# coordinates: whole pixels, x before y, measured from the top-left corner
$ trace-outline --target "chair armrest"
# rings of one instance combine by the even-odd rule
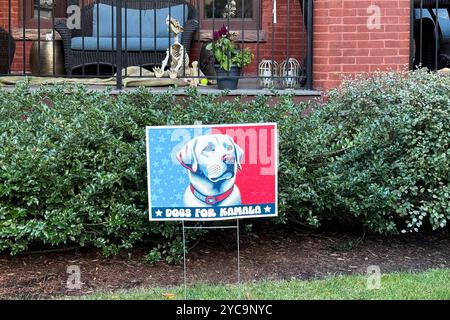
[[[63,50],[64,56],[64,61],[65,67],[67,74],[71,75],[72,69],[71,70],[71,65],[70,63],[72,50],[71,49],[71,44],[72,34],[71,30],[67,27],[66,20],[59,20],[55,22],[54,29],[60,34],[62,41]]]
[[[66,20],[60,20],[56,21],[54,26],[55,30],[59,33],[63,42],[64,46],[65,48],[67,44],[69,49],[70,47],[72,35],[72,34],[71,30],[67,27]]]
[[[183,27],[184,29],[182,36],[181,42],[188,54],[189,54],[191,46],[192,38],[193,40],[194,35],[198,29],[200,23],[196,20],[192,19],[191,20],[187,20]]]

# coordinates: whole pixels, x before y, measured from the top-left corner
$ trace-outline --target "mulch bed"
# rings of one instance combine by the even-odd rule
[[[361,236],[327,232],[316,232],[280,227],[258,230],[258,235],[241,231],[240,261],[242,281],[255,281],[263,279],[312,279],[321,278],[334,274],[364,274],[368,265],[379,265],[381,272],[404,271],[418,271],[434,268],[450,268],[450,238],[447,232],[430,235],[408,235],[389,237]],[[36,299],[67,295],[83,295],[98,291],[107,291],[140,287],[179,285],[183,283],[183,266],[160,263],[151,266],[143,260],[143,256],[148,252],[148,248],[136,248],[131,251],[107,258],[94,250],[75,250],[63,253],[25,254],[12,257],[6,254],[0,255],[0,298]],[[235,234],[231,231],[210,232],[192,247],[187,256],[188,276],[190,282],[205,282],[220,283],[236,281],[236,247]],[[68,275],[66,271],[69,265],[79,265],[81,272],[81,290],[67,290],[66,285]]]

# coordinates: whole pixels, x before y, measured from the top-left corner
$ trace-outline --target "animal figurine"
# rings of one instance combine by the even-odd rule
[[[164,71],[168,64],[170,59],[170,66],[168,74],[172,79],[176,76],[183,76],[188,69],[189,71],[189,57],[183,45],[179,41],[179,33],[184,31],[183,27],[180,25],[179,21],[175,19],[168,16],[166,19],[166,23],[169,28],[170,32],[174,34],[173,40],[173,44],[167,48],[166,52],[166,56],[162,63],[162,67],[155,67],[153,71],[154,71],[156,77],[160,78],[167,74]]]

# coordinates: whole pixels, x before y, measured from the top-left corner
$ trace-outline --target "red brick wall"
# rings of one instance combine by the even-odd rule
[[[0,26],[7,30],[10,22],[11,28],[16,29],[21,26],[21,0],[11,0],[11,21],[9,22],[8,8],[9,4],[9,0],[0,0]],[[21,40],[16,38],[16,49],[11,71],[23,71],[23,58],[24,44]],[[28,63],[29,55],[29,51],[31,47],[31,42],[26,40],[25,45],[25,52],[27,72],[29,69]]]
[[[16,40],[16,49],[14,59],[11,68],[12,72],[18,72],[22,73],[23,71],[23,58],[24,46],[24,42],[20,40],[20,41]],[[26,72],[30,72],[29,60],[32,41],[25,41],[25,58]]]
[[[261,29],[265,34],[265,42],[260,42],[258,46],[255,42],[251,43],[244,43],[244,47],[249,47],[253,52],[255,56],[253,63],[244,70],[244,74],[256,74],[258,63],[263,59],[272,59],[272,33],[274,36],[274,49],[273,56],[274,60],[280,63],[287,58],[288,53],[287,51],[288,47],[287,43],[288,39],[288,0],[277,0],[277,24],[272,24],[272,0],[261,0],[262,19],[261,24]],[[299,0],[289,0],[289,35],[290,39],[289,44],[289,57],[298,59],[300,63],[306,52],[306,33],[303,32],[302,23],[302,19],[300,4]],[[200,50],[202,43],[195,43],[190,57],[196,61],[199,57]],[[259,59],[258,61],[257,48],[259,46]],[[220,26],[216,26],[217,30]]]
[[[409,59],[410,0],[316,0],[314,0],[314,57],[313,61],[314,87],[320,89],[328,89],[338,86],[343,75],[351,75],[379,70],[400,70],[408,67]],[[371,5],[377,5],[381,10],[381,20],[380,29],[369,29],[367,23],[369,16],[366,9]]]
[[[7,28],[8,26],[8,0],[0,0],[0,26]],[[19,1],[17,0],[12,0],[11,3],[11,18],[12,18],[11,22],[13,26],[17,26],[18,25],[19,17]]]

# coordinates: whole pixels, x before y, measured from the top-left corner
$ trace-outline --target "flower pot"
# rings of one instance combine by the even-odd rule
[[[219,89],[222,90],[228,89],[229,90],[233,90],[237,89],[237,87],[239,79],[240,72],[240,68],[236,66],[232,66],[230,70],[230,71],[223,70],[219,65],[215,65],[215,69],[217,78],[217,84]]]
[[[30,69],[33,74],[46,75],[53,75],[55,71],[56,75],[64,75],[64,58],[62,42],[61,41],[45,40],[39,40],[40,44],[36,40],[32,45],[30,51]]]

